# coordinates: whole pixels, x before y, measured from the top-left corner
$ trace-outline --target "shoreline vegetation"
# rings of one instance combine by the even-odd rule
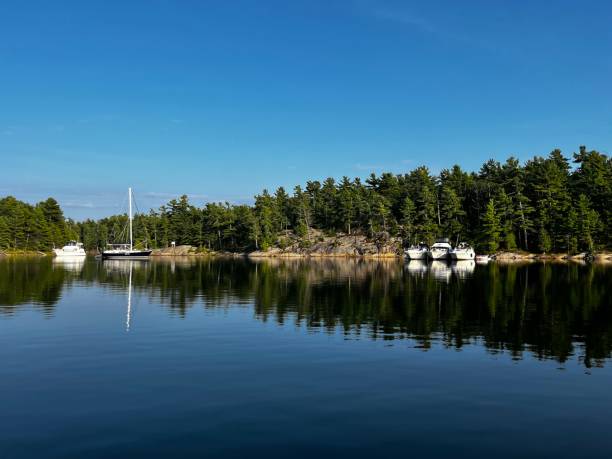
[[[294,259],[332,259],[336,260],[349,259],[353,260],[358,259],[378,261],[395,261],[405,259],[405,254],[393,252],[353,254],[349,253],[307,251],[295,252],[277,249],[271,249],[267,251],[243,252],[222,252],[203,250],[189,245],[160,249],[154,249],[150,257],[156,259],[164,259],[188,257],[201,258],[230,258],[271,259],[289,260]],[[502,251],[494,254],[494,261],[500,263],[549,262],[590,262],[608,264],[612,264],[612,251],[605,251],[590,253],[583,252],[578,254],[555,253],[508,252]],[[27,251],[21,251],[0,251],[0,259],[4,257],[22,257],[26,258],[45,257],[54,257],[53,252]],[[88,256],[96,256],[96,252],[89,252]],[[416,260],[417,262],[426,263],[426,261]]]
[[[134,219],[135,248],[152,248],[154,256],[175,255],[274,257],[329,257],[394,258],[402,256],[405,247],[422,242],[430,244],[438,237],[448,237],[453,243],[468,242],[481,254],[496,254],[498,260],[575,259],[608,260],[612,244],[612,159],[602,153],[581,147],[571,160],[555,149],[545,157],[536,156],[522,164],[512,156],[503,163],[493,160],[485,162],[478,172],[466,172],[456,165],[433,176],[424,165],[404,174],[372,174],[366,179],[344,177],[339,181],[329,177],[322,182],[315,180],[296,186],[290,195],[280,186],[273,194],[265,190],[254,198],[254,204],[207,203],[202,207],[193,206],[185,195],[170,201],[158,209],[136,215]],[[121,214],[94,220],[75,221],[64,217],[62,209],[54,198],[32,205],[8,196],[0,199],[0,256],[49,253],[53,247],[61,247],[69,240],[80,240],[89,253],[100,251],[108,242],[124,241],[127,215]]]

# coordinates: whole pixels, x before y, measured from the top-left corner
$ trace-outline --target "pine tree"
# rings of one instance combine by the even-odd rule
[[[426,167],[419,167],[410,173],[410,195],[415,203],[416,211],[415,225],[418,238],[430,244],[434,241],[437,236],[438,231],[437,218],[437,202],[435,190],[435,185],[433,180],[430,176]]]
[[[6,218],[0,215],[0,250],[4,250],[10,248],[11,244],[11,234],[10,230],[9,225]]]
[[[400,222],[402,231],[402,237],[408,244],[417,242],[413,240],[413,236],[415,229],[414,221],[416,212],[415,211],[415,206],[412,200],[408,197],[406,197],[403,202],[401,213],[401,218]]]
[[[482,221],[482,234],[481,238],[483,245],[486,249],[488,251],[492,253],[498,250],[499,245],[501,229],[499,216],[497,214],[494,200],[490,199],[487,205]]]
[[[312,222],[312,205],[311,198],[308,193],[303,192],[302,188],[299,185],[294,188],[294,193],[292,199],[292,204],[294,212],[294,219],[296,228],[300,228],[298,232],[303,237],[307,237],[310,241],[310,230]]]
[[[352,226],[355,220],[357,212],[356,204],[357,196],[350,180],[345,176],[340,183],[337,195],[337,202],[339,226],[350,235],[351,234]]]
[[[465,236],[462,220],[465,215],[465,212],[462,208],[462,204],[460,199],[456,192],[448,185],[443,185],[441,192],[441,207],[440,211],[443,231],[445,236],[449,237],[453,240],[457,239],[460,236]]]
[[[516,239],[514,233],[514,220],[515,212],[512,200],[502,188],[497,197],[496,202],[497,202],[496,206],[501,223],[503,247],[507,250],[516,250]]]
[[[337,224],[338,226],[336,211],[336,204],[338,192],[334,178],[327,178],[324,182],[320,194],[320,202],[319,213],[317,217],[317,222],[321,228],[328,230],[336,229]]]
[[[371,231],[382,231],[387,232],[391,221],[391,212],[388,200],[382,195],[375,193],[371,193],[370,198],[370,207],[371,211],[370,224]]]
[[[577,206],[578,238],[579,242],[584,249],[590,252],[594,250],[594,237],[597,232],[599,224],[599,217],[597,212],[591,208],[591,204],[588,198],[584,194],[580,194]]]
[[[552,251],[552,240],[549,231],[546,229],[549,225],[549,220],[548,213],[544,205],[546,204],[540,203],[539,210],[539,222],[538,239],[539,249],[544,253]]]
[[[276,191],[274,197],[275,207],[272,213],[272,217],[274,221],[274,230],[285,231],[289,229],[291,217],[290,198],[283,187],[279,187]]]
[[[578,166],[577,170],[573,173],[571,179],[572,189],[575,196],[583,194],[589,199],[591,208],[597,212],[603,223],[603,240],[608,243],[612,243],[612,159],[596,151],[586,151],[586,147],[581,146],[578,154],[574,153],[574,161]]]
[[[567,227],[567,250],[569,254],[575,254],[578,250],[579,229],[578,220],[578,214],[573,206],[568,212]]]
[[[259,243],[260,247],[265,250],[274,244],[277,235],[274,221],[276,206],[275,199],[269,194],[267,190],[264,190],[261,195],[255,197],[255,212],[258,223],[258,231],[261,235],[261,240]]]

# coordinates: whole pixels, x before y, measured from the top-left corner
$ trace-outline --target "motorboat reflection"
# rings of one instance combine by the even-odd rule
[[[449,282],[452,275],[452,271],[449,263],[445,261],[433,260],[429,265],[431,273],[435,279],[446,282]]]
[[[471,277],[475,269],[476,264],[474,260],[460,260],[452,263],[451,268],[452,272],[460,279],[465,279]]]
[[[76,273],[80,273],[84,267],[86,258],[84,257],[54,257],[52,260],[52,266],[63,269],[72,272]]]
[[[406,265],[407,270],[410,275],[422,277],[427,273],[428,269],[428,265],[426,261],[418,260],[410,260]]]

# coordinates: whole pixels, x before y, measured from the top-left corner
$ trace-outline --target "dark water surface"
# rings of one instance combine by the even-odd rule
[[[612,268],[576,264],[491,265],[484,266],[362,261],[301,261],[271,262],[181,260],[60,264],[47,260],[0,260],[0,458],[219,457],[430,457],[612,457]]]

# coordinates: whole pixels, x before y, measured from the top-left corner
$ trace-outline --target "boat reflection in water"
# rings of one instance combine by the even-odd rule
[[[52,264],[54,268],[58,268],[75,273],[80,273],[83,269],[85,263],[86,257],[56,257],[52,259]]]
[[[115,307],[91,309],[101,316],[116,312],[120,301],[121,325],[133,333],[139,300],[145,299],[144,310],[151,314],[156,306],[183,320],[196,319],[202,308],[208,313],[220,309],[239,312],[251,307],[255,319],[279,325],[292,324],[307,328],[308,332],[343,333],[374,339],[418,339],[428,346],[441,337],[459,348],[467,344],[483,346],[492,352],[508,352],[519,360],[526,352],[540,359],[554,358],[562,363],[573,359],[590,368],[608,362],[612,355],[612,271],[603,264],[493,263],[483,266],[470,262],[434,263],[362,260],[294,260],[272,259],[268,260],[188,258],[155,258],[147,262],[124,260],[96,262],[90,258],[83,263],[61,263],[46,257],[32,260],[6,257],[0,260],[0,318],[30,319],[30,315],[19,315],[20,310],[36,309],[50,319],[74,300],[91,305],[113,303]],[[91,326],[102,327],[109,322],[96,322]]]
[[[127,303],[125,324],[126,332],[130,331],[132,316],[132,286],[133,272],[146,267],[146,262],[131,259],[119,260],[114,260],[104,260],[103,266],[109,274],[118,274],[126,279],[127,283]]]
[[[448,262],[450,261],[434,260],[430,262],[415,260],[411,260],[406,265],[406,269],[411,276],[422,278],[426,277],[430,273],[436,280],[449,283],[453,274],[459,279],[466,279],[472,276],[476,267],[475,260],[456,261]]]
[[[428,262],[421,260],[410,260],[406,265],[406,269],[411,275],[420,277],[424,277],[428,271]]]
[[[474,260],[462,260],[456,261],[451,263],[451,270],[457,277],[461,279],[465,279],[471,277],[475,269],[476,265]]]
[[[434,260],[430,263],[429,268],[433,276],[436,280],[448,283],[450,281],[452,274],[451,265],[446,261]]]

